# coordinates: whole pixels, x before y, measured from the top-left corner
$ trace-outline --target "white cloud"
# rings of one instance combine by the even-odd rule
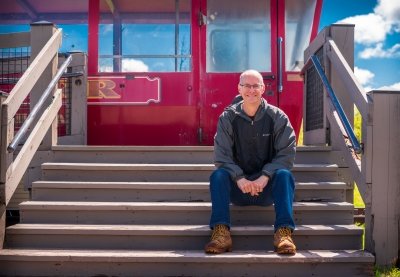
[[[361,44],[366,45],[370,45],[376,43],[384,42],[388,34],[395,32],[400,32],[400,1],[388,0],[378,0],[378,4],[374,9],[374,13],[371,13],[363,15],[358,15],[346,18],[339,21],[338,23],[342,23],[355,24],[355,42]]]
[[[396,83],[395,83],[391,85],[385,86],[383,86],[377,89],[378,90],[399,90],[400,92],[400,82]]]
[[[109,65],[100,65],[99,68],[99,72],[113,72],[113,67]]]
[[[387,33],[391,30],[391,24],[380,15],[371,13],[366,15],[359,15],[343,19],[338,22],[339,23],[355,24],[355,42],[362,44],[368,45],[379,42],[383,42],[386,38]]]
[[[366,86],[364,87],[363,87],[365,92],[368,92],[374,90],[374,88],[370,86]]]
[[[390,48],[386,49],[383,49],[383,45],[382,43],[378,43],[375,47],[366,48],[362,51],[359,53],[359,57],[365,59],[374,58],[372,57],[385,58],[396,58],[400,57],[400,44],[396,44]]]
[[[399,26],[400,28],[400,1],[388,0],[379,0],[377,5],[374,9],[375,13],[380,15],[388,21],[389,21],[392,26],[397,29],[397,33],[398,32],[400,31]]]
[[[114,32],[113,31],[113,24],[103,24],[105,25],[100,25],[99,33],[102,35],[106,35],[106,34]]]
[[[139,60],[131,59],[123,59],[122,62],[122,71],[120,72],[147,72],[149,71],[149,67],[143,62]],[[99,65],[99,72],[114,72],[113,67],[112,65],[105,63]]]
[[[122,72],[147,72],[149,71],[149,67],[143,61],[132,59],[123,59],[122,62]]]
[[[362,86],[366,89],[370,87],[366,87],[367,84],[371,84],[375,74],[368,70],[355,67],[354,69],[354,73],[357,79]]]

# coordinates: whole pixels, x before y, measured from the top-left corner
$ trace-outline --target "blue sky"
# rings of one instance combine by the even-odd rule
[[[334,23],[348,23],[355,24],[355,75],[363,87],[368,91],[374,89],[391,89],[400,90],[400,1],[396,0],[324,0],[322,14],[320,24],[320,29]]]

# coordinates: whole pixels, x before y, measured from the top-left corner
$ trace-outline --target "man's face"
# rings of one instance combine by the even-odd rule
[[[256,76],[250,75],[248,75],[243,78],[242,82],[238,85],[238,88],[239,92],[243,99],[245,103],[252,104],[257,104],[261,103],[261,97],[265,90],[265,86],[263,84],[262,80],[261,80]]]

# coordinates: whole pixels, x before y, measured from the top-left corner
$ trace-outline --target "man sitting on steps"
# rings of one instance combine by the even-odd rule
[[[295,187],[293,177],[290,171],[293,165],[295,154],[295,134],[287,116],[282,110],[269,104],[262,98],[265,88],[261,74],[254,70],[247,70],[241,74],[238,89],[243,100],[228,106],[220,116],[214,142],[214,150],[216,169],[210,177],[210,189],[212,205],[210,224],[212,231],[211,241],[205,246],[205,252],[211,254],[218,254],[232,250],[232,240],[230,234],[230,213],[229,208],[230,202],[239,206],[252,205],[267,206],[273,204],[275,209],[274,240],[274,247],[278,254],[296,254],[296,247],[291,236],[295,227],[292,207]]]

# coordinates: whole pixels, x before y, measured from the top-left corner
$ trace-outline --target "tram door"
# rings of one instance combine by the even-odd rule
[[[254,0],[250,1],[234,0],[201,0],[199,17],[200,33],[200,131],[202,144],[211,145],[213,140],[219,115],[238,93],[237,89],[240,73],[247,69],[256,69],[262,74],[266,88],[264,96],[269,103],[281,107],[288,115],[297,133],[299,132],[302,116],[302,82],[299,72],[303,64],[303,51],[310,41],[311,32],[315,9],[317,0]]]

